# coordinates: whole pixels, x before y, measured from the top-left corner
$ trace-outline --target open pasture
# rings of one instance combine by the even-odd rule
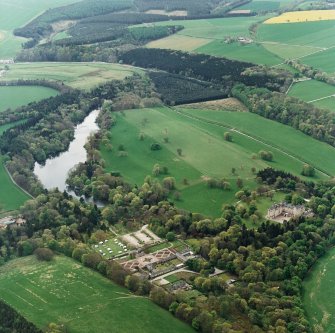
[[[270,66],[281,64],[283,60],[278,56],[270,52],[261,44],[255,43],[244,45],[237,42],[232,43],[228,44],[221,40],[216,40],[207,44],[196,49],[195,51],[199,53],[209,54],[209,55],[226,57],[226,58],[249,62],[257,64],[262,64]]]
[[[299,82],[294,84],[289,92],[289,95],[295,97],[299,98],[305,101],[314,103],[313,101],[317,102],[317,101],[335,94],[335,86],[330,85],[319,81],[313,80],[306,80],[308,81]]]
[[[0,30],[5,37],[2,41],[0,40],[0,59],[14,57],[17,52],[21,49],[21,45],[26,39],[15,37],[12,33],[13,30],[24,25],[37,16],[41,14],[47,9],[78,2],[75,0],[5,0],[0,0],[1,15],[0,24]]]
[[[180,207],[210,215],[218,215],[223,202],[233,202],[235,193],[238,189],[236,185],[236,178],[241,177],[247,187],[251,188],[255,186],[253,173],[250,171],[253,167],[257,170],[270,166],[300,175],[303,163],[308,162],[330,174],[335,175],[335,149],[327,145],[317,141],[291,128],[246,112],[236,112],[205,110],[156,108],[156,109],[133,110],[122,113],[115,113],[116,124],[111,131],[111,143],[114,148],[110,152],[104,144],[101,148],[102,156],[106,163],[106,170],[111,171],[121,171],[122,176],[128,181],[138,185],[142,184],[146,175],[152,175],[152,171],[155,164],[168,167],[168,173],[158,175],[159,180],[169,176],[176,178],[176,190],[181,193],[180,199],[175,202]],[[231,191],[209,188],[204,181],[208,177],[219,179],[225,178],[231,185]],[[274,162],[266,162],[257,158],[253,158],[252,154],[256,154],[261,150],[273,151],[274,157]],[[230,130],[233,134],[233,142],[228,142],[223,139],[223,134]],[[154,151],[150,149],[151,144],[156,142],[162,146],[162,150]],[[118,149],[122,146],[128,156],[120,157]],[[324,173],[317,172],[316,178],[328,178]],[[144,135],[144,140],[139,139],[140,132]],[[177,151],[180,147],[182,151],[180,156]],[[284,133],[279,139],[277,133]],[[233,167],[236,171],[233,175],[232,171]],[[163,139],[168,137],[168,142]]]
[[[229,126],[251,137],[243,137],[248,142],[244,143],[245,147],[251,149],[253,144],[260,143],[254,140],[258,140],[270,146],[261,148],[272,151],[274,155],[274,161],[269,164],[273,167],[286,170],[300,176],[303,161],[309,163],[332,176],[335,176],[335,149],[329,145],[314,139],[290,127],[262,117],[255,114],[244,112],[233,112],[183,109],[182,112],[192,117],[196,116],[200,120],[214,122],[223,126]],[[237,144],[239,139],[238,133],[233,133]],[[323,177],[320,173],[317,177]],[[280,137],[277,133],[281,133]]]
[[[331,97],[325,98],[321,100],[312,103],[315,105],[315,106],[321,109],[327,109],[331,111],[335,112],[335,96],[333,96]]]
[[[34,101],[38,101],[52,96],[56,96],[58,92],[55,90],[50,88],[38,86],[0,86],[0,112],[2,112],[9,108],[15,109],[16,108],[27,104]]]
[[[335,58],[335,44],[334,42],[334,46],[324,51],[315,53],[311,55],[307,56],[303,59],[302,58],[302,62],[308,65],[319,69],[327,73],[335,73],[335,61],[333,61]]]
[[[10,65],[10,70],[0,79],[5,80],[30,79],[44,79],[62,82],[74,88],[83,89],[88,89],[96,86],[110,80],[117,79],[123,79],[127,76],[131,75],[135,72],[141,73],[141,70],[132,68],[131,66],[124,66],[116,64],[96,63],[60,63],[38,62],[36,63],[19,63]]]
[[[303,300],[305,310],[314,332],[318,332],[329,333],[334,332],[335,326],[335,317],[331,314],[335,314],[335,304],[331,296],[334,292],[335,259],[335,248],[333,248],[324,256],[318,260],[307,277],[304,281],[303,286],[304,289]]]
[[[252,1],[244,5],[237,8],[235,9],[242,10],[250,10],[257,13],[261,13],[267,11],[275,11],[279,8],[281,4],[280,1],[259,1],[255,0],[257,1]]]
[[[157,332],[168,333],[185,333],[194,332],[191,327],[175,318],[168,312],[157,306],[146,298],[133,295],[123,288],[116,285],[99,274],[82,266],[71,259],[64,257],[56,257],[51,263],[39,262],[33,257],[25,257],[11,262],[0,268],[0,284],[1,298],[42,329],[50,322],[64,324],[68,333],[85,333],[100,332],[131,333],[135,331],[141,333],[153,333]]]
[[[271,18],[266,21],[265,20],[265,24],[273,24],[288,23],[303,22],[316,21],[331,20],[335,20],[335,10],[313,10],[309,11],[302,11],[286,12],[282,14],[279,16]]]

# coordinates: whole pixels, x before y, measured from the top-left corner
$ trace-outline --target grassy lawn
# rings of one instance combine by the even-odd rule
[[[140,69],[135,69],[130,66],[124,66],[116,64],[94,63],[58,63],[39,62],[35,63],[18,63],[10,66],[10,70],[2,78],[2,80],[33,79],[45,79],[59,81],[69,85],[74,88],[83,89],[88,89],[96,86],[110,80],[117,79],[123,79],[127,76],[131,75],[135,72],[142,73]]]
[[[335,259],[335,248],[332,248],[323,258],[319,259],[303,283],[304,291],[303,301],[306,312],[314,332],[320,332],[329,333],[334,332],[335,326],[335,318],[333,314],[335,313],[335,304],[331,296],[334,292]]]
[[[4,0],[0,0],[1,15],[0,26],[0,31],[6,37],[1,41],[0,39],[0,59],[12,58],[21,49],[21,45],[26,39],[15,37],[11,32],[16,28],[23,26],[35,17],[39,15],[49,8],[57,7],[76,2],[78,0],[10,0],[12,1]]]
[[[135,331],[141,333],[153,333],[160,332],[164,333],[193,332],[192,328],[173,317],[170,313],[157,306],[148,299],[130,294],[127,290],[116,285],[99,274],[82,266],[71,259],[64,257],[56,257],[52,263],[39,262],[32,256],[11,261],[11,262],[0,268],[0,290],[2,298],[21,313],[29,320],[43,329],[49,322],[64,323],[69,333],[85,333],[100,332],[131,333]]]
[[[335,86],[330,85],[319,81],[313,80],[307,80],[309,81],[298,82],[300,83],[295,83],[292,87],[289,93],[290,96],[296,97],[301,99],[307,102],[315,100],[321,98],[329,96],[335,94]]]
[[[55,96],[59,93],[55,90],[50,88],[37,86],[0,86],[0,112],[2,112],[9,108],[15,109],[16,108],[27,104],[34,101],[38,101],[52,96]]]

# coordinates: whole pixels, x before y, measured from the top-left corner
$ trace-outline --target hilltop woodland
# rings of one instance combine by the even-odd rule
[[[140,295],[147,295],[156,303],[202,332],[309,332],[309,324],[305,318],[301,303],[302,281],[313,264],[334,242],[335,193],[333,183],[316,184],[303,181],[289,174],[271,169],[262,170],[256,175],[260,187],[254,192],[242,188],[238,196],[246,205],[223,205],[221,218],[213,219],[178,209],[167,199],[172,189],[166,181],[161,182],[148,176],[142,186],[133,186],[125,182],[120,174],[106,173],[98,148],[115,122],[112,111],[160,104],[159,96],[151,82],[136,75],[123,81],[114,81],[98,87],[87,93],[72,91],[20,109],[23,115],[29,115],[30,120],[5,132],[1,141],[1,151],[7,154],[7,166],[17,182],[36,197],[25,204],[20,211],[27,220],[27,225],[13,229],[7,229],[0,232],[0,264],[13,258],[32,254],[36,249],[47,248],[56,253],[69,256]],[[190,282],[200,295],[190,299],[182,292],[172,294],[124,271],[116,261],[108,261],[92,250],[91,244],[106,237],[105,232],[111,225],[121,224],[131,230],[146,224],[162,238],[171,232],[186,240],[192,240],[194,251],[202,257],[187,262],[188,268],[201,274]],[[106,206],[101,208],[58,191],[50,192],[42,188],[32,172],[35,161],[42,162],[66,149],[73,136],[73,126],[81,121],[89,111],[98,107],[103,107],[99,118],[100,132],[91,137],[87,145],[88,161],[80,165],[71,173],[68,183],[76,193],[102,201]],[[243,223],[243,219],[257,213],[254,197],[267,193],[270,189],[286,191],[286,201],[301,202],[303,196],[310,199],[309,204],[316,216],[309,218],[302,217],[283,224],[263,223],[259,228],[247,229]],[[228,287],[221,277],[209,277],[215,266],[237,276],[237,282]]]

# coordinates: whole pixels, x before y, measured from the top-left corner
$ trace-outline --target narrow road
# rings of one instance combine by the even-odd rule
[[[170,107],[169,109],[176,113],[177,113],[182,116],[185,117],[201,122],[213,125],[224,128],[228,128],[229,129],[233,132],[237,133],[257,142],[258,142],[272,149],[276,150],[285,155],[293,159],[302,163],[303,164],[307,163],[310,164],[310,163],[301,158],[298,157],[291,154],[272,144],[265,142],[258,138],[251,136],[251,135],[236,129],[231,126],[227,124],[217,122],[208,120],[187,114]],[[315,169],[322,174],[327,177],[332,177],[334,176],[314,166]]]

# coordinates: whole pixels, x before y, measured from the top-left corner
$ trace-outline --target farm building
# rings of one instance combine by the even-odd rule
[[[8,226],[20,226],[26,223],[26,222],[23,218],[19,217],[15,217],[9,216],[0,219],[0,229],[3,229],[7,227]]]

